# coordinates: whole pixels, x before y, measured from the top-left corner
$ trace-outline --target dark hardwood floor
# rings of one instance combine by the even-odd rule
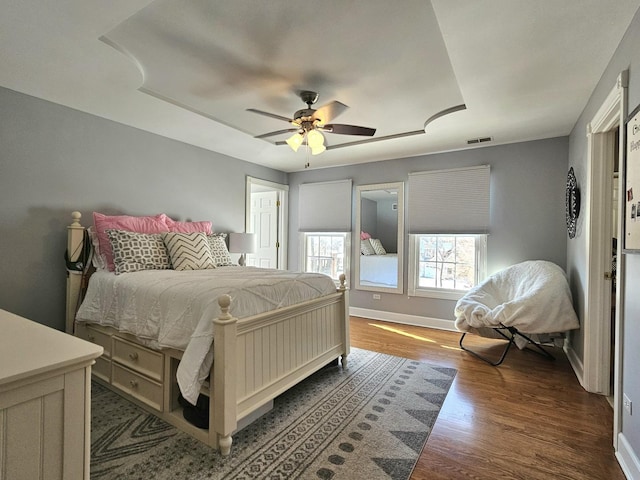
[[[550,361],[528,350],[512,349],[502,365],[495,367],[481,361],[459,348],[459,333],[396,324],[351,317],[351,346],[419,360],[436,365],[456,368],[458,372],[453,384],[412,476],[411,480],[464,479],[567,479],[584,480],[588,479],[621,480],[625,478],[615,458],[612,443],[613,410],[604,397],[586,392],[579,384],[563,351],[557,348],[550,349],[557,360]],[[467,335],[464,344],[497,357],[504,345],[503,341],[486,339],[475,335]]]

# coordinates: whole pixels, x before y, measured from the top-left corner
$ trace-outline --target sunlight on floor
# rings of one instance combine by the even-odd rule
[[[369,323],[370,326],[384,330],[393,333],[407,337],[417,340],[430,343],[438,343],[438,342],[429,338],[424,337],[407,332],[401,329],[379,324]],[[458,347],[445,345],[440,344],[440,347],[446,349],[460,351],[462,351],[462,349]]]
[[[384,330],[393,333],[414,339],[425,342],[432,343],[438,343],[438,342],[429,338],[424,337],[407,332],[401,329],[379,324],[369,323],[370,326]],[[441,348],[452,350],[462,351],[462,349],[458,347],[451,346],[439,344]]]
[[[397,328],[371,323],[368,325],[384,330],[404,336],[418,340],[431,343],[438,343],[434,340],[409,333]]]

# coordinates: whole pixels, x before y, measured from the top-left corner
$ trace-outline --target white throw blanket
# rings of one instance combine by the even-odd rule
[[[560,267],[553,263],[545,261],[527,261],[507,268],[493,275],[480,284],[473,288],[458,301],[455,307],[455,325],[457,329],[464,332],[485,327],[511,326],[526,334],[536,334],[562,332],[579,328],[579,323],[572,305],[572,299],[565,273]]]

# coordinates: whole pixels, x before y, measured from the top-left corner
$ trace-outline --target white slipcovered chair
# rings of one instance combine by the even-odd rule
[[[539,352],[552,360],[553,356],[543,348],[542,343],[550,339],[562,339],[566,331],[579,328],[579,323],[572,304],[572,299],[565,272],[557,265],[551,262],[538,260],[522,262],[495,273],[478,285],[469,290],[456,304],[454,311],[456,328],[463,333],[459,343],[462,349],[495,366],[501,364],[514,342],[520,349],[531,343]],[[501,356],[497,361],[493,361],[464,346],[463,341],[466,335],[470,332],[489,337],[502,338],[508,342]]]

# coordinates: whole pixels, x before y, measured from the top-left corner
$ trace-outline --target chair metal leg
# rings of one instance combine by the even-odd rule
[[[487,357],[480,354],[464,346],[463,341],[467,333],[466,331],[462,335],[459,342],[461,349],[488,363],[493,366],[498,366],[503,362],[511,347],[515,342],[516,334],[526,339],[531,344],[537,348],[537,350],[532,350],[533,352],[541,355],[550,360],[556,360],[553,356],[542,347],[539,343],[534,341],[529,337],[521,333],[514,327],[501,326],[493,329],[508,341],[508,342],[500,357],[497,361],[493,361]],[[510,335],[505,334],[502,330],[509,330]]]

